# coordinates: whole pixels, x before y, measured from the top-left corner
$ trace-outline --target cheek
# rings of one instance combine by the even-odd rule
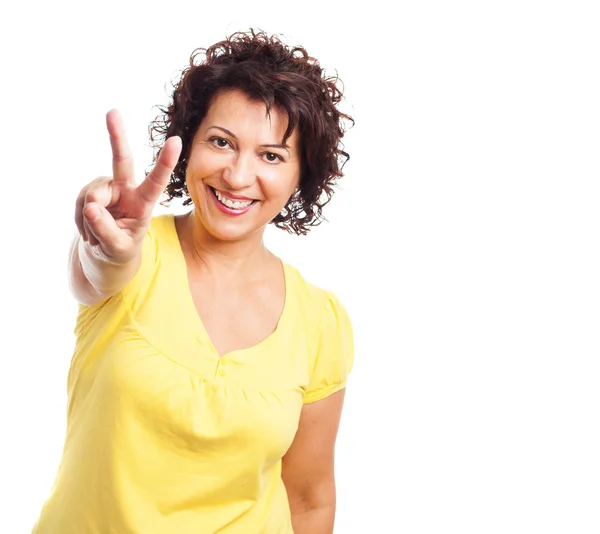
[[[218,154],[211,150],[203,149],[198,149],[190,159],[187,168],[186,179],[189,178],[192,180],[201,180],[223,170],[227,163],[228,158],[226,154]]]
[[[292,171],[281,172],[277,169],[273,169],[271,172],[265,171],[262,176],[262,186],[264,191],[267,196],[277,200],[282,199],[287,200],[299,183],[299,173]]]

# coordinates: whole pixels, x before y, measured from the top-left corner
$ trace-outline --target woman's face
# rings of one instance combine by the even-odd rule
[[[214,238],[225,240],[240,240],[258,232],[262,233],[267,224],[280,213],[299,184],[301,166],[297,131],[292,132],[284,147],[282,140],[288,123],[287,114],[279,108],[273,107],[268,117],[265,106],[261,101],[250,100],[243,91],[234,90],[218,94],[215,98],[193,139],[187,166],[186,179],[188,191],[203,225]]]

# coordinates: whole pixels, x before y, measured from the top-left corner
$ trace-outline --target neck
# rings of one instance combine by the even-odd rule
[[[192,211],[179,218],[177,227],[182,247],[188,258],[195,267],[207,272],[229,273],[235,275],[245,272],[250,273],[258,269],[263,270],[265,263],[275,258],[265,246],[263,239],[264,229],[239,241],[226,241],[217,239],[208,232],[193,209]]]

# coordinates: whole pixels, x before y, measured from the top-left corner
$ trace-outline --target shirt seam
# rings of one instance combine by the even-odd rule
[[[304,404],[308,404],[325,398],[336,392],[341,390],[345,388],[347,384],[347,381],[342,381],[337,383],[329,385],[305,395],[303,399]]]

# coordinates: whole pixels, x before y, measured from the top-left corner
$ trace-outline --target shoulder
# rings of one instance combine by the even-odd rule
[[[157,262],[160,256],[171,252],[175,252],[178,245],[178,240],[175,225],[175,218],[173,214],[168,213],[154,216],[152,218],[142,246],[142,269]]]
[[[298,269],[288,264],[284,263],[286,274],[289,279],[288,287],[292,288],[294,295],[294,299],[297,303],[299,310],[311,318],[312,326],[318,331],[330,323],[332,318],[339,322],[347,323],[349,325],[350,320],[347,312],[338,295],[331,290],[322,287],[309,281],[300,273]]]
[[[132,309],[137,309],[151,292],[155,292],[160,285],[162,276],[158,276],[162,271],[170,272],[177,263],[177,248],[179,244],[175,227],[173,214],[161,214],[152,218],[142,245],[142,261],[136,274],[127,286],[121,291]]]
[[[176,236],[175,221],[175,215],[171,213],[156,215],[152,217],[149,229],[146,237],[157,239],[167,242],[172,242]]]
[[[298,269],[293,266],[284,263],[288,287],[293,291],[295,299],[302,308],[313,313],[323,309],[331,295],[333,295],[330,291],[315,284],[309,281],[302,275]]]

